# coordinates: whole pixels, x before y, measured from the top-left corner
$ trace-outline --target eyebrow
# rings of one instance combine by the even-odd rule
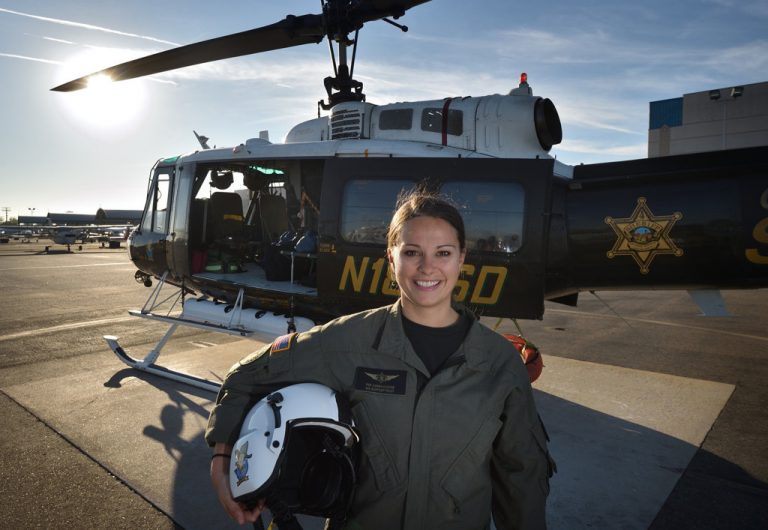
[[[447,244],[443,244],[437,245],[437,248],[442,248],[446,247],[453,248],[458,248],[457,245],[451,244],[445,243]],[[421,248],[421,246],[417,244],[413,243],[409,243],[403,242],[403,246],[410,246],[412,247]]]

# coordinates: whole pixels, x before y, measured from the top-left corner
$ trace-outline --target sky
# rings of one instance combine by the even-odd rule
[[[157,159],[190,152],[199,147],[192,130],[210,137],[211,146],[235,146],[267,129],[272,142],[281,142],[294,124],[317,116],[317,101],[325,97],[322,79],[332,73],[327,43],[309,45],[196,66],[142,79],[115,83],[96,92],[56,93],[49,88],[99,69],[178,46],[271,24],[290,14],[320,13],[319,0],[132,0],[66,0],[0,0],[0,119],[0,206],[9,217],[69,212],[95,214],[98,208],[142,210],[149,171]],[[409,26],[407,34],[381,21],[367,24],[361,31],[354,75],[363,83],[368,102],[376,104],[504,93],[517,86],[521,72],[526,72],[534,95],[550,98],[559,110],[564,140],[550,152],[565,164],[596,163],[647,157],[649,102],[705,90],[768,81],[768,3],[763,0],[698,0],[617,2],[613,0],[540,0],[534,3],[511,0],[434,0],[409,10],[399,22]]]

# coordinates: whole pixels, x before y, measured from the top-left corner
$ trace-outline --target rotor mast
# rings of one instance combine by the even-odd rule
[[[346,35],[329,38],[329,47],[335,75],[324,78],[324,85],[328,96],[327,103],[321,100],[317,103],[323,110],[327,110],[339,103],[349,101],[365,101],[365,95],[362,91],[363,83],[352,78],[354,67],[359,30],[355,30],[355,39],[350,41]],[[347,62],[347,48],[352,45],[352,60],[349,66]],[[334,40],[338,47],[338,64],[337,66],[333,46]]]
[[[328,110],[338,103],[350,101],[365,102],[365,95],[362,91],[363,83],[358,81],[353,78],[355,60],[360,29],[366,21],[380,19],[404,32],[408,32],[408,27],[397,23],[387,18],[387,14],[396,19],[405,14],[405,8],[395,5],[386,6],[386,11],[380,11],[373,15],[373,11],[359,10],[360,6],[349,0],[321,0],[327,38],[335,75],[324,78],[324,84],[327,94],[327,103],[322,100],[318,101],[318,106],[324,110]],[[352,53],[351,64],[347,64],[347,49],[352,46]],[[338,47],[338,66],[334,52],[334,41]],[[354,30],[354,38],[350,40],[349,36]],[[421,0],[414,3],[421,3],[426,0]]]
[[[356,53],[359,31],[362,26],[361,21],[355,21],[350,9],[351,3],[347,0],[321,0],[325,28],[333,67],[334,75],[324,78],[324,84],[327,95],[327,103],[320,99],[318,106],[324,110],[328,110],[338,103],[349,101],[365,101],[365,96],[362,91],[363,85],[352,78]],[[351,70],[347,63],[347,49],[350,45],[353,48]],[[338,66],[334,52],[334,41],[338,47]],[[350,40],[349,35],[354,30],[354,39]]]

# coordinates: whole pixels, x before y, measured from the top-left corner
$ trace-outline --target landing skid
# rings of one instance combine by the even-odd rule
[[[161,377],[190,385],[194,387],[209,391],[217,394],[221,385],[219,383],[192,375],[177,371],[155,364],[156,360],[160,354],[160,350],[179,325],[172,325],[158,344],[144,359],[137,359],[130,356],[120,345],[116,336],[105,335],[104,338],[112,350],[120,360],[132,368],[156,375]]]
[[[123,362],[132,368],[215,393],[219,391],[220,383],[170,369],[156,364],[162,349],[180,325],[188,326],[206,330],[220,332],[247,338],[253,335],[252,331],[228,325],[218,325],[193,321],[169,315],[182,299],[185,292],[183,288],[179,289],[166,298],[159,300],[160,292],[165,284],[166,274],[159,281],[142,309],[129,311],[130,315],[164,322],[170,324],[169,328],[154,348],[142,359],[133,358],[119,343],[118,337],[107,334],[103,337],[117,357]],[[170,307],[165,314],[154,313],[158,308],[170,301]],[[242,312],[242,301],[243,297],[241,292],[237,302]]]

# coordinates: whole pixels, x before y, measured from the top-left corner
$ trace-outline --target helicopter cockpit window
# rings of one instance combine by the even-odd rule
[[[380,112],[378,126],[380,130],[407,130],[411,129],[413,120],[413,109],[409,108],[402,108],[400,109],[394,109],[384,110]]]
[[[154,176],[155,180],[151,189],[151,199],[147,205],[147,210],[144,215],[141,227],[145,231],[157,233],[166,233],[168,226],[168,213],[170,206],[171,174],[172,168],[159,168]]]
[[[341,220],[341,233],[343,238],[350,242],[361,243],[386,244],[386,237],[389,223],[394,212],[398,196],[403,189],[410,189],[415,183],[408,180],[361,180],[349,181],[344,189]]]
[[[421,130],[430,132],[441,133],[443,126],[443,109],[439,108],[426,108],[422,110],[421,121]],[[446,128],[447,134],[459,136],[463,133],[463,111],[455,109],[448,109]]]
[[[461,206],[465,224],[467,249],[471,251],[508,252],[516,252],[522,245],[524,210],[524,191],[521,185],[508,182],[460,182],[454,181],[443,184],[441,191]]]

